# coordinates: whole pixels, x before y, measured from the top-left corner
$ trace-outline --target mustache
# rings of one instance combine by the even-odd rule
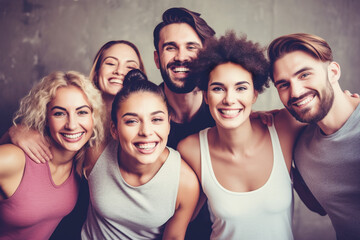
[[[180,67],[184,67],[189,68],[191,63],[190,61],[173,61],[175,62],[171,62],[167,64],[167,68]]]
[[[304,98],[310,95],[317,95],[316,91],[312,91],[314,90],[307,92],[298,97],[292,97],[288,100],[287,105],[290,106],[295,102],[299,101],[299,100]]]

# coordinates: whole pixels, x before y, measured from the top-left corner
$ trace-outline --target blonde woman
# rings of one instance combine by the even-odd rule
[[[0,145],[0,239],[26,239],[30,237],[34,239],[48,239],[61,219],[74,208],[78,195],[78,179],[75,169],[75,165],[80,163],[83,159],[85,149],[89,146],[96,146],[104,138],[103,123],[101,118],[103,106],[100,93],[89,80],[79,73],[75,72],[55,72],[42,79],[42,81],[35,85],[28,95],[21,100],[20,107],[15,116],[14,123],[19,123],[24,127],[37,131],[48,141],[53,158],[45,164],[39,166],[20,148],[12,144]]]

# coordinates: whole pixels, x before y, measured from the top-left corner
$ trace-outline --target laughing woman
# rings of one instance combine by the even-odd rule
[[[82,239],[162,239],[183,239],[188,225],[198,200],[199,192],[199,184],[193,171],[181,158],[178,152],[166,146],[170,125],[168,107],[162,90],[153,83],[147,80],[145,75],[138,70],[132,70],[125,77],[124,86],[116,96],[112,105],[111,118],[111,132],[113,139],[107,146],[99,158],[85,167],[85,172],[88,179],[90,192],[90,204],[87,217],[81,233]]]
[[[83,158],[86,146],[93,146],[99,143],[103,137],[103,125],[101,117],[103,107],[100,93],[87,78],[76,72],[54,72],[46,77],[32,89],[28,95],[22,99],[19,109],[13,122],[19,122],[25,127],[38,131],[48,140],[53,159],[44,165],[38,165],[17,146],[9,144],[0,146],[0,239],[48,239],[61,219],[74,208],[78,195],[78,180],[75,170],[75,164]]]
[[[292,218],[291,214],[292,204],[292,186],[289,173],[290,169],[292,148],[298,128],[295,121],[286,110],[281,110],[274,118],[274,126],[268,127],[262,124],[261,120],[249,118],[253,104],[268,82],[268,64],[259,45],[247,40],[245,37],[238,38],[231,32],[223,37],[209,41],[205,49],[200,52],[194,68],[198,71],[200,81],[199,86],[204,92],[205,100],[216,123],[215,127],[209,128],[190,136],[179,143],[178,149],[184,159],[195,171],[201,184],[203,192],[199,206],[207,200],[212,222],[212,230],[211,239],[293,239],[291,226]]]

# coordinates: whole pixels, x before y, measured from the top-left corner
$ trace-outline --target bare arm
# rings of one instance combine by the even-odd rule
[[[22,178],[25,165],[25,157],[24,153],[21,149],[14,145],[10,144],[0,145],[0,200],[5,199],[13,195],[19,184]]]
[[[190,221],[198,201],[200,188],[197,178],[195,174],[189,166],[182,160],[181,169],[179,188],[178,193],[175,213],[171,219],[167,223],[164,232],[163,239],[172,239],[177,240],[184,239],[187,227]]]
[[[13,126],[9,129],[9,135],[12,143],[16,145],[22,149],[31,159],[37,163],[44,163],[52,159],[52,155],[50,149],[50,145],[42,135],[38,132],[21,125]]]

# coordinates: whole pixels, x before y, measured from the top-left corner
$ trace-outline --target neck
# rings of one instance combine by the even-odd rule
[[[165,94],[170,106],[172,107],[174,112],[172,113],[171,118],[172,116],[172,121],[179,123],[181,123],[190,122],[191,120],[194,116],[199,110],[201,106],[203,99],[203,95],[201,91],[195,88],[192,92],[188,93],[182,94],[175,93],[168,89],[168,88],[165,83],[164,85],[164,90]]]
[[[332,134],[339,130],[346,122],[354,111],[360,102],[360,98],[354,98],[347,95],[338,87],[334,86],[334,101],[332,106],[330,110],[326,116],[322,120],[317,123],[318,125],[325,134],[328,135]]]
[[[240,152],[245,152],[251,144],[253,137],[254,139],[255,133],[254,135],[255,130],[251,121],[248,118],[245,122],[238,127],[234,129],[225,129],[218,125],[214,127],[214,143],[225,150],[233,154]]]
[[[111,113],[112,103],[115,97],[114,95],[110,95],[105,93],[102,94],[102,98],[103,100],[105,105],[106,111],[107,116],[110,116]]]

